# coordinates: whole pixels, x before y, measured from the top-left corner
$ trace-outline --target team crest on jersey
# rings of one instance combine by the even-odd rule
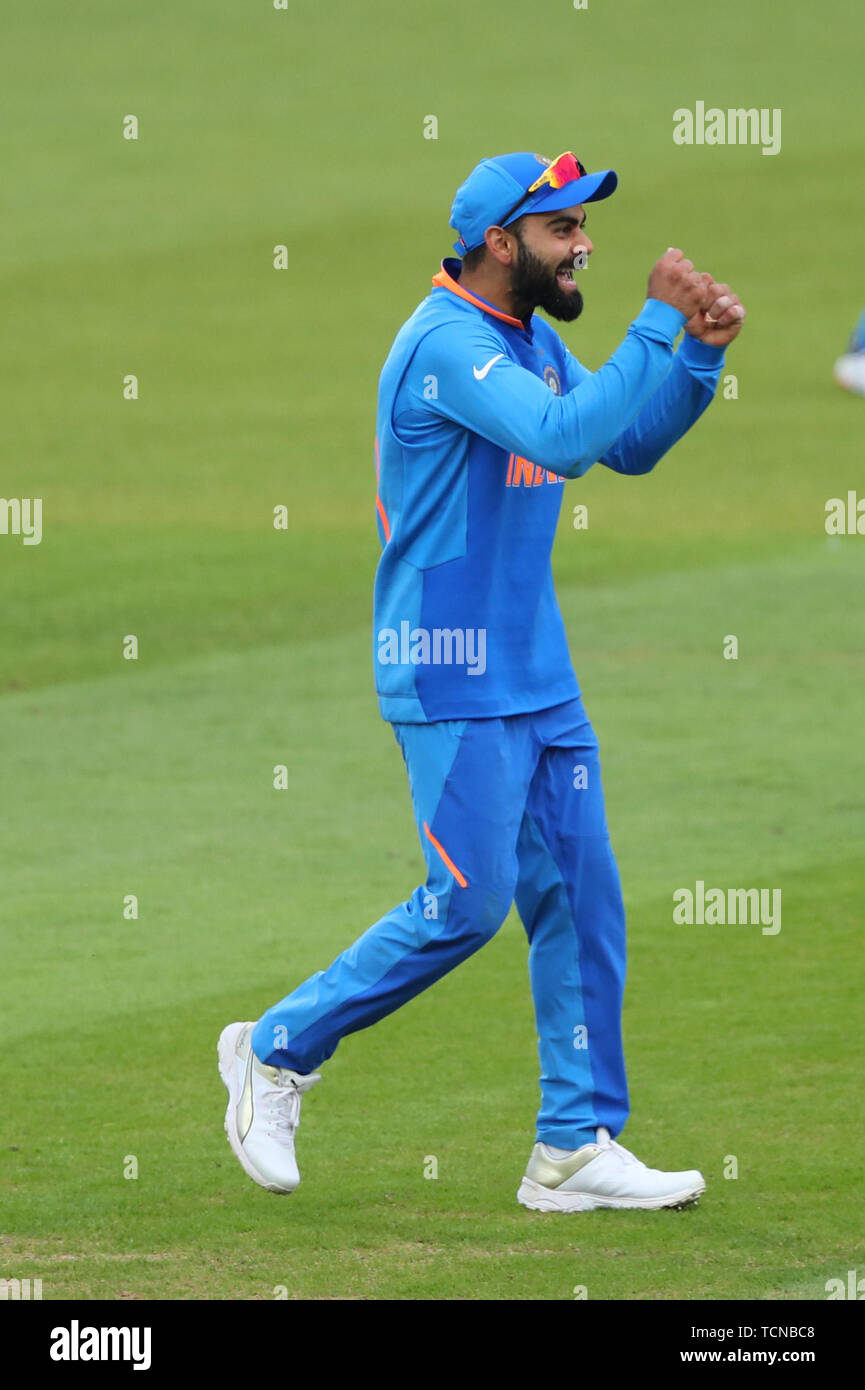
[[[562,394],[560,379],[555,368],[551,366],[547,366],[544,370],[543,377],[545,382],[554,393],[558,395]]]

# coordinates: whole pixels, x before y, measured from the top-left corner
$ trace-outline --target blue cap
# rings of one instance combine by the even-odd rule
[[[595,174],[585,173],[555,189],[547,182],[522,202],[526,191],[553,161],[537,154],[522,152],[483,159],[472,171],[455,195],[450,217],[450,225],[459,234],[453,249],[461,256],[483,244],[487,228],[494,225],[505,226],[528,213],[548,212],[606,198],[614,192],[618,181],[616,173],[610,169]]]

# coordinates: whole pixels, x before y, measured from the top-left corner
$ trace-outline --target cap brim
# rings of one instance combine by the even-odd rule
[[[612,169],[589,174],[565,184],[561,189],[542,188],[515,213],[513,220],[524,215],[551,212],[593,201],[598,201],[608,197],[615,191],[618,181],[617,174]]]

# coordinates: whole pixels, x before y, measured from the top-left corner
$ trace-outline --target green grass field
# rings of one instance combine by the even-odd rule
[[[864,537],[825,535],[825,501],[864,488],[865,403],[837,390],[830,371],[865,300],[859,261],[865,204],[858,4],[812,4],[570,3],[289,6],[186,0],[131,9],[96,0],[80,10],[51,0],[8,17],[2,64],[2,495],[43,498],[42,544],[0,533],[0,739],[3,748],[2,1035],[6,1081],[0,1142],[0,1278],[41,1278],[48,1299],[339,1299],[566,1299],[584,1285],[590,1299],[824,1299],[826,1280],[864,1269],[862,1087]],[[343,1043],[303,1108],[300,1191],[280,1201],[249,1183],[226,1146],[215,1040],[227,1021],[256,1017],[416,886],[422,868],[401,756],[374,703],[369,632],[376,541],[372,438],[377,374],[396,330],[418,302],[453,239],[446,223],[452,192],[478,158],[511,149],[566,150],[621,175],[617,196],[593,210],[585,315],[562,334],[584,363],[600,366],[641,306],[650,265],[673,243],[740,292],[750,318],[726,365],[739,384],[646,479],[596,470],[568,485],[554,564],[576,668],[603,751],[608,813],[629,910],[630,969],[625,1016],[633,1110],[623,1141],[654,1165],[703,1169],[708,1193],[691,1211],[544,1216],[520,1209],[514,1197],[533,1139],[538,1073],[523,931],[515,912],[489,947],[403,1010]],[[782,109],[783,148],[675,146],[672,112],[696,104]],[[672,892],[695,884],[781,888],[783,927],[673,925]],[[576,501],[589,506],[588,531],[569,525]],[[272,269],[274,245],[289,246],[290,270]],[[273,790],[273,765],[288,765],[290,789]],[[121,138],[125,115],[139,116],[139,140]],[[139,376],[139,400],[122,399],[126,374]],[[139,660],[122,659],[125,635],[138,636]],[[721,656],[728,633],[739,637],[738,661]],[[289,507],[288,531],[270,524],[278,504]]]

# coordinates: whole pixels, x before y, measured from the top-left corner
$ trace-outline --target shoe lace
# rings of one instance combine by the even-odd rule
[[[640,1160],[630,1151],[622,1145],[611,1139],[608,1146],[619,1155],[623,1163],[627,1163],[643,1166]]]
[[[300,1122],[301,1097],[294,1083],[290,1082],[268,1091],[267,1096],[273,1137],[283,1145],[292,1145],[294,1133]]]

